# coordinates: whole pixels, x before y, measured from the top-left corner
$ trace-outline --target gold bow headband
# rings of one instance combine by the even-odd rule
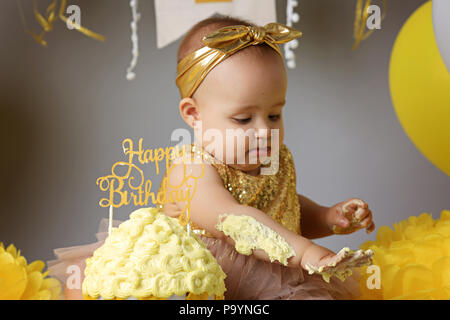
[[[297,38],[301,37],[302,33],[299,31],[279,23],[270,23],[262,27],[258,27],[239,25],[224,27],[205,36],[202,40],[206,46],[199,49],[191,53],[185,57],[178,63],[176,83],[179,89],[182,98],[191,97],[200,84],[209,72],[219,63],[234,53],[251,45],[266,43],[279,53],[282,58],[284,58],[277,44],[280,43],[285,43]]]

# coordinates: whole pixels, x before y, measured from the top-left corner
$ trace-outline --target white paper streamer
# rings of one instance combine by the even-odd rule
[[[137,63],[138,58],[139,54],[138,45],[137,24],[140,19],[140,13],[137,12],[138,2],[138,0],[130,0],[130,6],[132,10],[132,20],[131,25],[132,33],[131,37],[132,43],[132,60],[128,69],[127,68],[127,73],[126,77],[129,81],[134,79],[136,75],[133,71]]]

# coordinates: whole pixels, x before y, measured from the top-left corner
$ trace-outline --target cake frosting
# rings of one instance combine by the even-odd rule
[[[364,211],[363,207],[365,202],[359,199],[354,199],[343,205],[342,210],[344,215],[346,219],[350,222],[348,226],[344,228],[338,225],[334,225],[332,229],[334,233],[339,234],[347,234],[352,233],[361,228],[360,224],[361,220],[360,216]],[[348,209],[353,205],[359,205],[358,209],[354,213]]]
[[[153,298],[168,298],[172,296],[194,295],[195,297],[204,296],[214,296],[222,300],[225,290],[224,280],[226,276],[218,263],[202,241],[194,234],[188,235],[184,227],[180,225],[177,219],[169,217],[154,208],[142,208],[131,213],[129,219],[112,230],[102,246],[95,251],[92,257],[86,260],[85,278],[82,285],[83,295],[89,298],[124,299],[131,297],[144,299]]]
[[[370,250],[358,250],[354,251],[347,247],[345,247],[339,251],[337,255],[340,259],[328,265],[323,265],[319,267],[308,264],[307,263],[305,267],[309,274],[313,274],[316,273],[321,275],[325,282],[329,283],[332,276],[334,276],[343,281],[348,277],[352,275],[354,268],[358,268],[364,266],[370,265],[372,261],[371,258],[373,255],[373,251],[369,249]]]
[[[286,241],[283,237],[273,230],[261,223],[251,216],[241,215],[228,215],[226,214],[219,217],[220,222],[216,225],[216,229],[231,237],[235,242],[236,251],[245,255],[250,255],[253,249],[261,249],[267,253],[271,261],[272,262],[277,260],[285,266],[289,263],[287,261],[290,257],[295,256],[295,252],[291,246]]]

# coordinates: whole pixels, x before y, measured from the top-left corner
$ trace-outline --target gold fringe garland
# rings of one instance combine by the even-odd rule
[[[371,4],[371,0],[366,0],[363,7],[363,0],[357,0],[356,5],[355,13],[354,28],[353,36],[355,40],[352,49],[355,50],[359,46],[360,42],[364,40],[370,36],[375,29],[370,30],[365,32],[368,15],[367,9]],[[381,16],[381,21],[383,21],[386,15],[387,8],[386,1],[388,0],[383,0],[383,12]]]
[[[53,30],[53,25],[54,21],[58,18],[68,25],[70,25],[77,30],[82,33],[89,37],[100,41],[104,41],[105,37],[75,23],[67,18],[64,14],[66,7],[66,0],[60,0],[59,12],[57,14],[58,0],[54,0],[47,8],[45,17],[41,14],[39,12],[36,4],[36,0],[34,0],[34,9],[33,9],[35,18],[42,28],[41,34],[38,34],[28,28],[24,15],[22,7],[20,0],[17,0],[17,3],[21,17],[25,32],[31,35],[35,41],[43,46],[47,46],[47,43],[44,39],[45,34]]]

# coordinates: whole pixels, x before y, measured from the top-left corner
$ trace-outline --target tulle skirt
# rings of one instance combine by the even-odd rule
[[[200,236],[201,239],[215,257],[227,276],[225,280],[226,289],[225,300],[276,300],[280,299],[291,300],[351,300],[360,298],[359,282],[361,275],[355,268],[352,276],[342,281],[332,276],[330,283],[326,283],[319,274],[310,275],[304,270],[285,267],[285,266],[256,259],[253,255],[248,256],[238,253],[233,246],[219,239]],[[54,249],[57,260],[47,261],[49,274],[59,280],[64,288],[75,272],[80,272],[79,291],[66,290],[66,299],[82,299],[80,284],[84,278],[85,260],[93,255],[94,251],[102,245],[107,235],[108,219],[103,219],[100,223],[99,230],[96,236],[98,241],[92,244]],[[112,226],[116,227],[122,222],[115,220]]]

